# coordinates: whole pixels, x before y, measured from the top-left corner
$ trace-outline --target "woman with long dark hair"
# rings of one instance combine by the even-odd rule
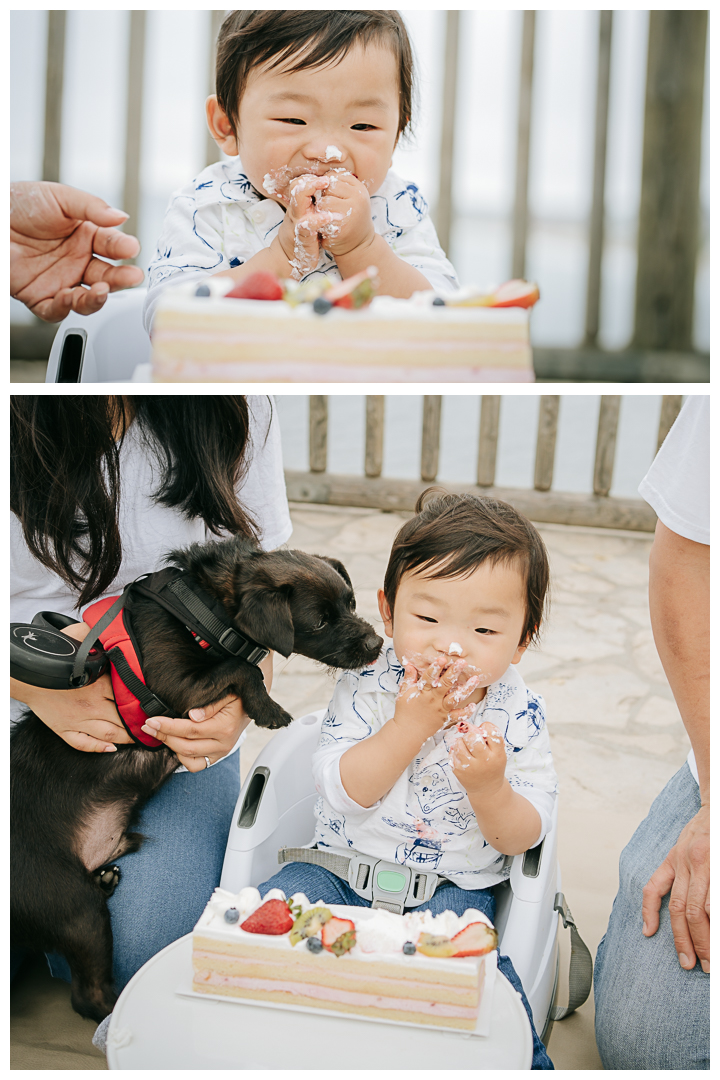
[[[291,529],[283,478],[279,431],[269,399],[259,397],[166,395],[138,396],[14,396],[11,400],[11,621],[30,621],[38,610],[53,610],[80,619],[80,609],[97,599],[116,594],[139,575],[160,569],[169,550],[229,533],[255,537],[266,551],[288,541]],[[158,737],[177,753],[182,767],[144,807],[138,829],[148,840],[139,851],[121,857],[122,883],[108,902],[114,939],[114,978],[119,990],[154,953],[191,930],[219,879],[232,815],[239,791],[239,740],[249,720],[238,697],[229,697],[186,718],[159,718]],[[16,720],[27,705],[70,746],[85,752],[114,752],[116,744],[131,741],[117,713],[108,674],[79,690],[55,691],[11,681],[11,717]],[[63,957],[51,956],[52,974],[69,980],[69,969]],[[81,622],[69,630],[80,639],[86,631]],[[263,669],[268,686],[271,680],[272,660]]]

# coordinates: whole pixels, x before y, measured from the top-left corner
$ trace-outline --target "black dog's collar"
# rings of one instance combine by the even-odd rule
[[[257,666],[269,654],[269,650],[235,628],[231,625],[221,604],[203,591],[193,577],[181,569],[170,567],[138,579],[131,585],[131,590],[155,601],[184,623],[197,639],[207,643],[211,650],[242,659]]]

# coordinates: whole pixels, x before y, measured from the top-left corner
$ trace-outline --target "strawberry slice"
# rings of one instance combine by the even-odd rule
[[[453,947],[453,956],[457,957],[485,955],[497,947],[497,935],[495,930],[482,922],[477,922],[468,925],[450,940]]]
[[[272,899],[267,901],[253,913],[241,924],[240,928],[249,933],[272,935],[279,935],[287,933],[293,926],[294,920],[286,902],[279,899]]]
[[[491,296],[489,306],[494,307],[512,307],[531,308],[539,299],[539,287],[533,283],[529,283],[519,279],[514,279],[500,286]]]
[[[225,294],[225,298],[241,298],[253,300],[266,300],[273,301],[283,299],[283,288],[278,278],[271,271],[257,271],[242,280]]]
[[[323,947],[334,953],[338,957],[349,951],[356,943],[355,925],[352,921],[334,917],[322,927],[321,938]]]
[[[363,307],[371,301],[377,292],[378,284],[378,272],[376,268],[371,266],[366,269],[328,289],[324,294],[324,298],[335,306],[353,309]]]

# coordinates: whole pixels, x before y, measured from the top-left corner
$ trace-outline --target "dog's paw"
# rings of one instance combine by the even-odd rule
[[[273,730],[288,726],[293,720],[292,716],[279,706],[272,710],[264,710],[262,715],[254,718],[255,726]]]
[[[110,864],[99,868],[93,872],[93,879],[97,885],[99,885],[108,898],[110,897],[119,883],[121,876],[121,870],[116,864]]]

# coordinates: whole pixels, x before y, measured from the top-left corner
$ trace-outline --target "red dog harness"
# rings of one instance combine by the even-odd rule
[[[157,749],[165,744],[141,730],[148,716],[171,715],[171,710],[146,685],[142,668],[142,656],[132,628],[132,594],[138,593],[157,602],[181,622],[202,648],[217,656],[229,656],[258,665],[269,650],[236,629],[228,620],[227,615],[219,601],[207,595],[191,577],[179,569],[171,567],[148,575],[128,585],[122,595],[104,599],[89,606],[83,613],[83,619],[92,628],[100,628],[86,637],[76,659],[77,675],[81,671],[84,658],[95,640],[100,642],[111,664],[111,678],[116,704],[123,724],[133,740],[150,749]]]
[[[111,675],[113,691],[118,711],[125,727],[134,740],[149,748],[157,748],[163,745],[161,741],[142,731],[142,727],[149,715],[167,715],[168,708],[149,691],[146,686],[138,653],[130,628],[126,623],[127,613],[124,606],[107,628],[100,633],[99,640],[111,663]],[[96,602],[83,612],[83,621],[93,628],[119,598],[115,596]],[[143,686],[143,691],[137,686],[138,682]],[[134,678],[128,677],[128,670]],[[158,707],[152,708],[156,701]]]

